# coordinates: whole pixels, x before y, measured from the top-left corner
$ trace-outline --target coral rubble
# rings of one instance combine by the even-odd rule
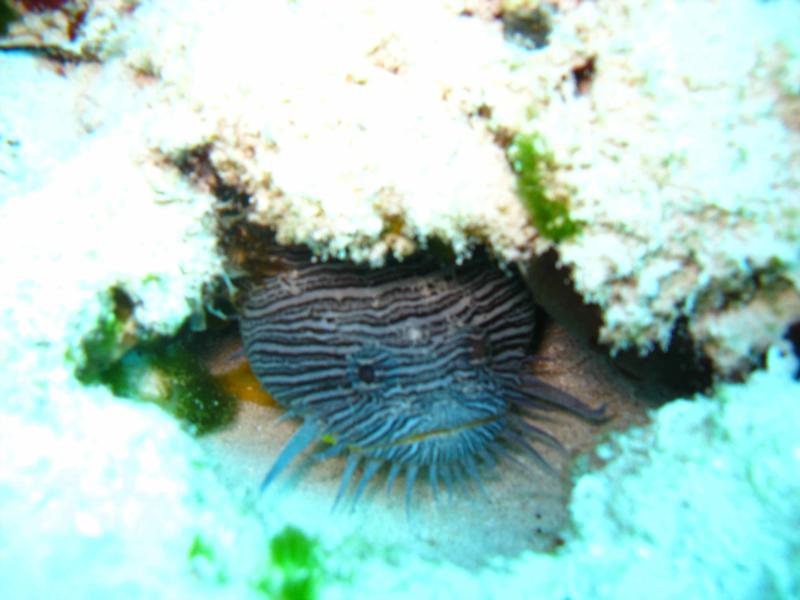
[[[554,256],[585,303],[595,304],[602,319],[598,338],[614,350],[644,351],[668,345],[678,322],[721,376],[747,379],[743,384],[721,384],[706,397],[672,403],[653,413],[653,424],[615,437],[601,452],[605,465],[578,477],[572,507],[576,529],[556,555],[527,554],[474,573],[408,556],[409,578],[386,549],[343,551],[331,572],[358,569],[327,588],[348,598],[354,585],[391,594],[483,593],[500,584],[529,594],[532,578],[543,596],[637,597],[643,582],[665,581],[664,598],[702,587],[704,597],[791,597],[799,595],[796,535],[800,420],[792,361],[778,349],[787,326],[800,320],[800,42],[800,2],[627,0],[623,2],[446,0],[398,2],[73,0],[62,2],[8,2],[0,42],[0,412],[0,533],[8,559],[0,562],[0,586],[17,597],[51,595],[54,588],[124,597],[176,590],[180,596],[259,596],[290,586],[316,590],[323,572],[314,543],[291,529],[284,539],[304,557],[298,564],[264,541],[284,525],[243,506],[204,462],[196,442],[154,407],[124,400],[75,376],[96,351],[115,360],[135,341],[171,335],[202,310],[208,286],[224,274],[215,212],[233,196],[242,219],[272,227],[283,242],[305,242],[319,254],[381,264],[387,254],[406,255],[435,239],[446,241],[460,258],[481,242],[508,263]],[[130,300],[122,322],[112,299],[117,292]],[[291,563],[299,574],[268,574]]]

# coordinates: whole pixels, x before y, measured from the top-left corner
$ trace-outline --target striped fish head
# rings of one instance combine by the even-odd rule
[[[397,333],[381,342],[361,340],[361,349],[347,357],[347,377],[342,388],[347,406],[330,407],[330,416],[321,423],[338,440],[366,456],[424,466],[434,462],[450,462],[491,442],[503,425],[503,419],[509,408],[509,403],[488,364],[476,364],[472,337],[456,326],[430,340],[416,325],[398,326]],[[415,343],[408,343],[409,335],[415,339]]]
[[[408,492],[418,471],[427,470],[433,484],[438,477],[477,479],[479,463],[493,463],[505,444],[523,448],[541,463],[545,462],[526,439],[549,440],[547,433],[527,423],[519,410],[539,411],[546,403],[580,413],[589,411],[573,397],[548,387],[524,370],[535,325],[535,311],[523,282],[485,261],[474,261],[458,269],[442,269],[433,263],[409,261],[374,271],[340,262],[311,264],[298,261],[282,275],[255,282],[244,299],[240,324],[245,348],[252,367],[265,389],[303,423],[279,456],[264,480],[264,487],[302,451],[320,441],[330,443],[323,456],[348,455],[340,496],[358,465],[364,463],[363,483],[386,464],[390,483],[399,472],[405,472]],[[536,389],[534,398],[526,389]]]

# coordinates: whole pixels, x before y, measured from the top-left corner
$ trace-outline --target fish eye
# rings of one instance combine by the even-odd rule
[[[375,380],[375,371],[373,366],[369,364],[363,364],[358,366],[357,373],[360,380],[366,383],[373,383]]]
[[[493,352],[492,347],[491,340],[482,334],[476,334],[469,337],[469,357],[472,364],[489,364],[491,361]]]

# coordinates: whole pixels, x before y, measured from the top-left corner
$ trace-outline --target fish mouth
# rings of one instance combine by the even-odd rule
[[[413,444],[437,438],[451,436],[460,432],[483,426],[500,420],[503,417],[498,414],[468,421],[458,426],[432,429],[427,431],[411,434],[387,443],[370,445],[361,449],[364,450],[383,449]]]

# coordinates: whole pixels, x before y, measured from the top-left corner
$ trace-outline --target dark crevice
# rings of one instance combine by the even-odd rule
[[[671,397],[682,397],[709,390],[713,382],[713,372],[710,360],[696,345],[688,329],[688,320],[682,317],[675,323],[667,349],[656,348],[644,355],[640,355],[638,349],[618,351],[611,359],[619,370],[635,380],[652,382],[663,386]],[[544,308],[552,318],[563,326],[577,338],[586,342],[597,351],[609,355],[609,348],[597,340],[603,320],[600,307],[591,303],[586,303],[574,288],[569,270],[558,265],[557,252],[551,251],[533,260],[528,266],[527,281],[536,302]]]

